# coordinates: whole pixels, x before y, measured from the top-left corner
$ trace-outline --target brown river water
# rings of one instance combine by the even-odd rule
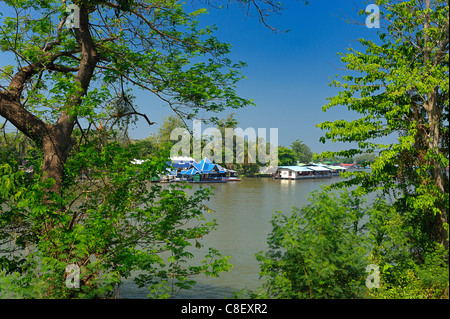
[[[218,249],[222,255],[232,257],[229,261],[234,267],[228,272],[223,273],[217,278],[199,276],[195,278],[197,285],[191,289],[178,293],[174,298],[185,298],[193,299],[198,298],[207,299],[212,298],[216,299],[231,298],[234,292],[246,288],[254,290],[261,285],[262,281],[259,277],[259,266],[255,256],[257,252],[268,249],[266,241],[271,229],[270,221],[275,211],[280,210],[286,215],[290,214],[292,206],[301,207],[307,204],[307,197],[310,192],[320,189],[320,185],[327,185],[339,181],[341,177],[305,180],[282,180],[270,178],[244,178],[239,182],[218,183],[214,184],[214,194],[207,206],[213,209],[212,218],[217,219],[218,228],[203,238],[204,249],[193,251],[203,256],[209,246]],[[138,288],[128,280],[120,288],[120,298],[127,298],[134,299],[147,298],[148,290]],[[200,187],[200,184],[194,184],[193,188]],[[201,184],[202,188],[209,184]]]

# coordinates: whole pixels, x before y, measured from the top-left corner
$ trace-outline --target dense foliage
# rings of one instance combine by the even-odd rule
[[[313,155],[310,148],[300,140],[296,139],[295,141],[291,143],[291,149],[295,152],[296,156],[296,161],[302,163],[309,163],[312,161]]]
[[[310,194],[309,204],[299,209],[294,207],[289,215],[278,211],[271,220],[273,229],[268,238],[269,249],[256,255],[260,268],[260,275],[264,280],[263,285],[254,292],[241,292],[238,296],[248,296],[256,298],[304,299],[383,298],[393,299],[398,298],[448,298],[448,277],[449,269],[446,260],[447,251],[441,246],[429,247],[427,251],[421,251],[423,260],[417,261],[417,245],[410,242],[410,233],[414,230],[405,228],[398,213],[392,205],[380,196],[370,202],[344,189],[338,192],[318,191]],[[375,285],[374,275],[378,277]]]
[[[448,249],[449,227],[448,222],[449,200],[448,151],[449,139],[449,7],[446,1],[384,1],[376,1],[382,10],[381,18],[386,27],[378,32],[379,41],[360,40],[361,50],[349,49],[347,53],[342,55],[342,60],[348,72],[342,77],[342,81],[334,80],[331,85],[340,89],[340,93],[330,99],[324,110],[332,107],[345,106],[363,116],[353,121],[324,122],[318,126],[328,131],[322,140],[357,142],[358,148],[337,152],[341,157],[364,153],[378,153],[370,172],[355,172],[347,175],[349,179],[337,186],[356,185],[359,195],[378,191],[388,198],[391,206],[389,216],[380,216],[383,230],[372,245],[372,261],[380,266],[382,287],[372,294],[378,297],[421,297],[434,298],[448,295]],[[398,142],[387,144],[377,141],[377,137],[394,136]],[[388,246],[381,240],[386,236],[392,241]],[[430,290],[424,293],[424,287]]]
[[[356,142],[359,147],[335,153],[331,155],[350,156],[365,153],[379,153],[373,164],[371,172],[361,172],[350,174],[352,178],[345,181],[343,185],[360,185],[359,189],[365,194],[378,189],[394,195],[402,205],[402,209],[417,216],[409,220],[425,218],[429,224],[424,231],[428,233],[430,240],[437,240],[448,247],[448,227],[447,214],[449,207],[447,166],[449,165],[448,150],[449,75],[448,70],[449,52],[448,5],[446,1],[426,1],[377,1],[379,5],[385,9],[384,17],[388,25],[386,30],[379,31],[379,41],[360,40],[361,50],[349,49],[347,53],[342,55],[342,61],[348,71],[341,81],[335,80],[330,84],[342,90],[337,95],[329,99],[329,104],[324,106],[324,110],[334,107],[344,106],[363,116],[353,121],[340,120],[322,123],[318,126],[327,131],[322,141]],[[385,136],[397,137],[398,142],[386,144],[376,139]]]
[[[256,296],[286,298],[449,298],[448,242],[449,234],[448,216],[449,206],[448,160],[449,130],[449,7],[447,1],[406,1],[380,0],[375,3],[382,8],[381,17],[387,27],[378,32],[379,41],[360,40],[361,48],[352,48],[340,56],[346,71],[341,81],[335,80],[330,84],[341,91],[322,109],[344,106],[362,116],[352,121],[341,120],[324,122],[317,126],[327,131],[321,141],[353,142],[358,147],[336,152],[324,152],[321,157],[353,157],[360,154],[376,154],[370,159],[372,171],[362,170],[344,173],[345,179],[312,196],[312,203],[301,209],[295,209],[289,217],[278,213],[273,220],[273,230],[269,237],[270,251],[257,255],[261,265],[261,274],[267,280]],[[366,286],[364,272],[366,264],[379,272],[379,287]],[[355,201],[369,194],[380,197],[365,210],[354,205]],[[353,186],[352,196],[345,192],[338,197],[329,194],[332,190]],[[377,138],[396,136],[397,142],[385,144]],[[354,223],[364,219],[362,227]]]
[[[167,297],[176,293],[182,288],[190,288],[195,282],[191,276],[198,274],[215,275],[231,266],[213,247],[205,254],[203,262],[196,263],[188,262],[193,256],[195,250],[202,247],[201,238],[209,233],[215,226],[215,220],[206,221],[205,212],[212,213],[205,204],[212,192],[208,187],[191,192],[187,186],[173,185],[164,188],[157,184],[151,184],[151,179],[167,169],[164,153],[140,165],[130,164],[135,154],[131,148],[124,148],[114,142],[104,143],[94,138],[91,142],[82,145],[73,153],[65,167],[65,178],[61,194],[50,194],[45,191],[50,180],[41,181],[41,174],[28,175],[16,165],[2,164],[0,232],[1,247],[0,264],[1,270],[0,297],[53,298],[77,297],[81,298],[110,296],[125,278],[133,279],[139,287],[149,287],[151,297]],[[64,282],[71,273],[64,270],[71,264],[79,265],[80,272],[80,289],[68,287]]]
[[[344,191],[339,197],[331,193],[311,193],[310,204],[301,209],[293,208],[290,217],[277,212],[272,219],[273,230],[268,239],[270,250],[265,253],[258,253],[257,258],[261,265],[261,276],[266,278],[265,283],[259,293],[258,297],[275,298],[354,298],[360,296],[366,274],[365,269],[368,260],[364,257],[366,253],[367,232],[362,231],[366,228],[361,220],[366,214],[360,199],[352,197]]]
[[[52,0],[38,1],[2,1],[0,16],[0,48],[3,64],[0,70],[0,115],[26,137],[35,149],[27,164],[34,170],[26,171],[2,152],[0,195],[0,269],[1,273],[0,296],[13,297],[98,297],[108,295],[121,279],[140,271],[137,284],[150,287],[154,296],[168,296],[157,287],[185,288],[193,284],[188,277],[200,273],[215,275],[230,266],[213,249],[205,255],[205,264],[190,265],[184,261],[193,255],[187,249],[215,227],[213,222],[204,220],[205,203],[211,192],[204,189],[191,194],[184,188],[149,186],[152,177],[166,172],[167,155],[151,151],[146,154],[150,160],[140,167],[132,166],[131,161],[137,154],[128,143],[118,145],[109,133],[118,131],[124,141],[129,127],[141,116],[150,125],[154,124],[135,102],[131,90],[138,88],[161,99],[178,115],[188,118],[248,105],[252,102],[235,94],[235,85],[242,77],[240,70],[245,64],[227,59],[231,46],[214,37],[215,26],[200,27],[199,16],[206,13],[206,9],[190,7],[179,1],[95,1],[75,0],[76,12],[69,2]],[[68,288],[63,282],[71,274],[64,270],[71,265],[80,270],[80,289]],[[259,10],[261,21],[267,21],[266,5],[278,12],[279,6],[265,0]]]

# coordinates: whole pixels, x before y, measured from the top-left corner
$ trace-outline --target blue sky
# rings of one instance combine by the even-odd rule
[[[215,35],[220,41],[232,44],[232,51],[229,57],[235,61],[245,61],[248,66],[241,71],[248,78],[237,83],[237,93],[244,98],[253,99],[256,105],[243,109],[224,112],[218,117],[225,117],[230,113],[234,112],[241,128],[267,128],[278,128],[279,145],[289,146],[295,139],[299,139],[309,146],[313,152],[333,151],[349,148],[349,145],[328,142],[322,145],[318,139],[325,133],[315,126],[325,120],[352,119],[357,117],[345,108],[333,108],[325,113],[321,109],[327,102],[326,98],[335,95],[338,91],[328,85],[336,74],[344,74],[337,52],[343,52],[349,47],[358,47],[358,38],[376,39],[377,29],[369,29],[363,24],[365,17],[358,16],[358,11],[365,9],[366,5],[363,0],[309,0],[310,4],[305,6],[302,1],[286,0],[285,8],[280,15],[275,15],[269,18],[270,24],[284,30],[291,30],[286,33],[274,33],[259,22],[255,12],[250,12],[250,17],[236,6],[231,6],[227,9],[208,9],[209,13],[199,18],[202,25],[214,24],[219,28]],[[140,111],[147,114],[150,119],[158,123],[150,127],[143,119],[130,132],[130,136],[135,139],[147,138],[150,133],[156,133],[165,116],[174,115],[170,108],[157,98],[135,89],[136,101]],[[347,16],[357,20],[360,24],[346,22]]]
[[[351,119],[356,117],[345,108],[334,108],[324,113],[321,107],[327,103],[326,98],[334,95],[339,91],[328,86],[331,81],[329,76],[342,75],[340,60],[337,54],[349,47],[357,47],[359,38],[375,39],[377,31],[358,24],[345,22],[347,16],[361,22],[365,22],[365,17],[358,16],[357,12],[366,8],[364,1],[358,0],[333,1],[329,0],[311,0],[309,5],[305,6],[302,1],[287,0],[283,13],[269,18],[271,25],[290,31],[286,33],[274,33],[259,22],[254,11],[248,16],[236,6],[225,9],[209,9],[209,14],[200,18],[202,24],[215,24],[218,28],[216,35],[219,39],[232,45],[231,59],[245,61],[248,65],[242,72],[247,78],[237,83],[237,91],[240,96],[253,99],[256,105],[238,110],[232,110],[222,113],[223,117],[230,113],[235,113],[241,128],[245,129],[249,127],[258,128],[278,128],[279,145],[289,146],[296,138],[302,140],[315,152],[345,149],[350,144],[320,143],[319,138],[325,133],[315,125],[326,120]],[[169,108],[159,101],[138,96],[137,101],[152,120],[161,123],[163,117],[171,114]],[[142,120],[130,134],[135,138],[145,138],[151,132],[157,132],[158,124],[150,127]]]

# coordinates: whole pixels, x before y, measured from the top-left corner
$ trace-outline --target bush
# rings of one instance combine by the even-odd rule
[[[255,292],[247,292],[252,298],[357,298],[406,299],[449,298],[449,285],[448,250],[438,243],[424,240],[423,229],[408,224],[405,220],[416,214],[404,207],[400,208],[390,204],[380,195],[370,207],[365,206],[365,200],[355,197],[344,189],[337,195],[326,191],[310,193],[309,204],[301,209],[293,208],[291,216],[287,216],[278,211],[273,217],[272,222],[273,229],[268,239],[269,251],[258,253],[256,257],[260,264],[260,274],[265,280],[262,286]],[[366,280],[376,275],[369,272],[369,265],[376,265],[379,283],[367,286]]]
[[[352,198],[348,192],[343,192],[338,196],[332,193],[314,192],[309,199],[310,204],[301,209],[293,208],[290,218],[277,211],[272,220],[273,230],[268,239],[270,251],[257,253],[257,258],[261,267],[260,275],[267,280],[254,296],[268,298],[354,298],[360,296],[365,289],[364,285],[367,274],[365,270],[368,261],[366,244],[367,238],[362,219],[367,211],[360,205],[364,202],[356,198]]]

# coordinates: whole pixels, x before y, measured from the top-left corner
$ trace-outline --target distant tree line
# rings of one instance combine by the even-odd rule
[[[324,157],[314,153],[311,151],[310,147],[303,143],[303,141],[297,139],[291,143],[290,148],[282,146],[278,146],[278,157],[279,165],[284,166],[297,165],[297,163],[302,163],[307,164],[314,161],[330,164],[340,164],[345,163],[345,164],[368,165],[373,162],[374,162],[378,155],[371,153],[365,153],[352,157],[346,157],[334,156]]]

